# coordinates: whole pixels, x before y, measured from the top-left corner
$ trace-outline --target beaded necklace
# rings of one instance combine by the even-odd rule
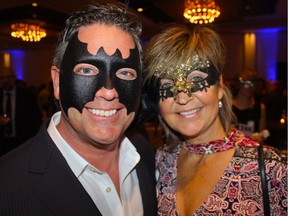
[[[235,147],[236,142],[235,142],[236,130],[232,131],[228,137],[224,137],[224,139],[221,139],[209,142],[204,144],[200,144],[192,145],[186,142],[184,142],[184,147],[189,153],[194,154],[209,154],[216,153],[228,150]]]

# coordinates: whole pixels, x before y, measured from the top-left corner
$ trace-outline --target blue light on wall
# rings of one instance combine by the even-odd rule
[[[7,53],[9,53],[10,57],[10,67],[12,67],[15,71],[17,79],[23,80],[24,78],[24,73],[23,69],[25,58],[25,51],[23,50],[8,50]]]
[[[265,76],[267,80],[276,81],[277,79],[277,58],[278,60],[277,52],[278,54],[277,46],[279,42],[278,39],[278,32],[282,30],[285,30],[285,28],[281,27],[277,28],[267,28],[259,30],[256,31],[257,36],[258,40],[258,45],[260,45],[262,54],[258,53],[262,56],[261,61],[262,67],[257,69],[262,69],[265,74]]]
[[[255,31],[258,33],[273,33],[278,32],[282,30],[286,30],[285,29],[284,27],[275,27],[273,28],[268,28],[262,29]]]

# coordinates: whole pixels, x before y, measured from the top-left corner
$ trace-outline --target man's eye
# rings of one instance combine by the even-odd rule
[[[87,76],[93,76],[98,74],[99,72],[99,71],[95,66],[88,64],[79,64],[74,67],[74,72],[80,75]]]
[[[83,74],[90,74],[94,71],[90,68],[83,68],[82,70]]]
[[[116,72],[116,76],[121,79],[124,80],[133,80],[137,78],[137,74],[136,70],[135,70],[131,68],[123,68],[121,69]]]

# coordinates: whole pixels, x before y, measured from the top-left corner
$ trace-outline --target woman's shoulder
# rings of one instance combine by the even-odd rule
[[[236,147],[235,156],[238,157],[250,158],[253,159],[253,158],[257,159],[258,157],[258,149],[260,146],[260,144],[251,138],[240,131],[237,131],[236,145],[234,146]],[[263,151],[264,159],[271,160],[275,160],[286,164],[287,160],[287,156],[278,149],[272,146],[268,145],[264,145],[263,147]]]
[[[264,159],[267,159],[276,160],[285,164],[287,164],[287,155],[278,149],[274,147],[268,145],[264,145],[263,147],[264,155]]]
[[[165,144],[161,146],[156,150],[156,163],[159,163],[161,161],[167,160],[171,162],[177,159],[178,154],[179,156],[180,147],[181,149],[181,144],[176,145],[174,148],[170,148],[170,146]]]

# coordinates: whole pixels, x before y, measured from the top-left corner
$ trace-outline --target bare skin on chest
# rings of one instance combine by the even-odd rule
[[[184,216],[192,215],[201,205],[207,198],[207,197],[213,190],[220,179],[232,158],[235,151],[232,149],[223,152],[212,154],[201,155],[189,154],[186,150],[182,148],[178,160],[177,180],[176,187],[176,206],[179,213]]]

